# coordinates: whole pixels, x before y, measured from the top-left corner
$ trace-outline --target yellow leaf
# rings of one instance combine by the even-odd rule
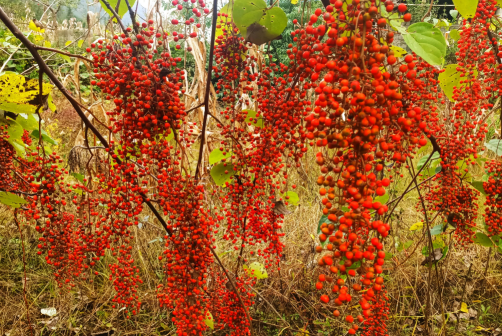
[[[461,303],[460,311],[466,313],[468,313],[468,307],[466,303],[464,302]]]
[[[218,25],[220,25],[220,28],[217,27],[215,32],[215,36],[217,37],[224,34],[224,30],[228,33],[232,32],[233,25],[232,14],[233,2],[230,2],[221,9],[219,13],[221,14],[225,14],[228,16],[226,17],[222,16],[224,15],[219,16],[218,21]]]
[[[16,113],[33,113],[36,106],[31,104],[30,101],[36,99],[39,93],[38,79],[28,79],[21,75],[13,73],[6,73],[0,77],[0,103],[1,109]],[[50,93],[52,89],[52,85],[43,82],[42,90],[42,94],[46,95]]]
[[[299,0],[291,0],[291,4],[295,5],[296,4],[297,4]]]
[[[214,319],[210,311],[207,311],[205,315],[204,323],[211,329],[213,330],[214,328]]]
[[[418,222],[414,224],[410,227],[410,231],[415,231],[420,229],[423,228],[423,222]]]
[[[29,24],[29,28],[34,31],[36,32],[40,32],[42,30],[38,27],[37,27],[35,23],[33,22],[35,21],[30,21]]]
[[[38,42],[45,39],[44,38],[42,35],[35,35],[34,38],[35,41]]]
[[[481,326],[477,326],[475,330],[478,331],[483,331],[487,332],[485,331],[489,331],[492,329],[490,328],[485,328]]]
[[[81,39],[81,40],[78,41],[78,47],[81,48],[84,42],[85,41]]]
[[[65,44],[65,46],[67,46],[71,44],[73,42],[71,41],[67,41]]]
[[[300,332],[297,333],[296,332],[294,336],[303,336],[310,335],[308,330],[306,330],[306,326],[305,328],[301,329]]]
[[[44,41],[44,47],[49,48],[51,47],[51,42],[49,41]]]
[[[407,51],[404,49],[397,46],[390,46],[390,48],[393,52],[394,50],[394,56],[398,58],[402,57],[407,54]]]

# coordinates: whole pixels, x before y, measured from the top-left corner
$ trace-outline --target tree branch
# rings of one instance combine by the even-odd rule
[[[203,155],[205,139],[205,135],[207,126],[207,121],[209,113],[209,97],[211,85],[212,72],[214,51],[215,39],[215,33],[217,22],[218,15],[217,14],[217,1],[213,0],[212,18],[210,50],[209,59],[204,100],[204,115],[202,128],[201,133],[201,141],[196,169],[195,177],[200,179],[200,167]]]
[[[109,147],[108,143],[96,128],[88,119],[80,107],[78,102],[69,94],[57,77],[47,65],[39,54],[35,45],[28,40],[28,39],[9,18],[0,6],[0,19],[13,34],[17,38],[24,44],[30,53],[31,53],[39,67],[40,71],[44,72],[54,84],[68,100],[76,111],[79,116],[87,127],[92,131],[105,147]]]

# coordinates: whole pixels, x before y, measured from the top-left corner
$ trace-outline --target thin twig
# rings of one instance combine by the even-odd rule
[[[434,1],[435,0],[431,0],[431,2],[428,10],[425,14],[421,20],[422,23],[424,21],[427,16],[428,18],[428,16],[432,10],[433,5]]]
[[[40,50],[50,51],[68,56],[70,57],[77,58],[81,59],[85,61],[92,62],[92,60],[86,58],[86,57],[79,55],[66,52],[62,51],[57,49],[44,47],[36,45],[35,44],[35,49]]]
[[[68,100],[84,123],[98,138],[105,147],[108,147],[108,143],[106,140],[88,119],[76,100],[69,94],[57,77],[47,65],[38,52],[35,45],[24,35],[10,19],[0,6],[0,19],[13,34],[17,38],[25,45],[34,58],[39,67],[40,71],[44,72],[54,84]]]

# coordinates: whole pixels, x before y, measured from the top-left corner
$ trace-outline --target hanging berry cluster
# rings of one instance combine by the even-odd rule
[[[458,44],[459,49],[456,54],[458,63],[456,69],[460,79],[458,86],[454,87],[452,98],[454,105],[446,111],[444,119],[436,118],[430,122],[430,126],[439,146],[441,157],[441,173],[437,175],[432,191],[425,196],[429,203],[429,210],[440,211],[444,220],[455,227],[455,236],[458,243],[465,246],[472,242],[478,211],[476,192],[467,185],[470,178],[469,167],[477,164],[478,154],[483,145],[488,128],[483,117],[485,111],[493,108],[493,100],[501,95],[500,79],[500,58],[502,54],[498,53],[497,43],[490,29],[490,21],[496,10],[496,1],[488,0],[479,0],[475,17],[470,20],[464,20]]]
[[[354,301],[360,302],[361,314],[343,316],[351,325],[348,334],[385,335],[389,306],[382,274],[385,261],[384,242],[391,228],[384,218],[389,208],[379,200],[394,179],[384,175],[389,161],[394,172],[410,165],[414,154],[432,135],[438,140],[442,171],[434,178],[432,191],[426,195],[428,210],[442,211],[442,216],[457,229],[455,236],[462,245],[471,242],[478,211],[476,192],[465,184],[469,166],[474,164],[488,128],[480,117],[502,93],[500,55],[490,29],[490,19],[495,10],[496,0],[480,0],[474,20],[464,22],[457,55],[461,84],[452,92],[455,102],[443,120],[436,109],[443,96],[436,89],[438,71],[413,54],[400,59],[389,46],[395,37],[386,18],[381,15],[380,1],[332,0],[325,10],[317,9],[305,24],[294,21],[293,43],[288,45],[289,64],[275,64],[238,33],[226,14],[218,14],[221,33],[216,40],[214,74],[217,80],[214,91],[222,96],[222,111],[214,118],[221,133],[218,148],[223,154],[222,164],[230,177],[223,186],[205,189],[198,176],[190,176],[187,149],[195,142],[186,131],[188,114],[182,100],[186,72],[179,67],[182,58],[171,57],[167,42],[168,34],[153,26],[153,20],[128,28],[109,42],[100,40],[88,48],[94,73],[93,84],[112,102],[113,109],[107,112],[111,122],[106,169],[86,172],[90,177],[74,186],[63,181],[68,172],[60,168],[61,158],[40,146],[14,164],[14,149],[8,142],[8,133],[0,126],[0,165],[15,172],[0,171],[0,190],[26,195],[25,219],[37,225],[40,254],[44,253],[60,286],[74,287],[76,278],[91,279],[88,271],[109,251],[118,260],[109,266],[115,291],[114,307],[125,306],[135,315],[142,306],[138,292],[142,281],[133,257],[133,226],[138,224],[146,204],[158,217],[167,232],[165,249],[159,260],[164,261],[166,281],[156,289],[160,305],[171,309],[178,335],[202,335],[207,327],[204,319],[211,310],[218,329],[226,329],[230,335],[249,335],[251,326],[246,316],[255,296],[248,289],[255,284],[251,274],[240,271],[250,246],[258,246],[256,258],[262,258],[268,270],[279,269],[283,245],[280,239],[288,188],[288,176],[312,146],[316,149],[315,159],[321,170],[317,179],[326,222],[321,225],[317,287],[322,302],[338,317]],[[488,163],[489,179],[483,184],[487,195],[485,219],[491,234],[500,233],[500,161]],[[197,37],[200,17],[210,12],[201,0],[171,2],[183,14],[185,28],[172,34],[178,50],[180,41]],[[211,247],[219,230],[239,253],[235,277],[230,280],[214,267]],[[220,202],[214,209],[207,208],[206,190]],[[384,1],[387,11],[395,9],[392,0]],[[25,133],[23,140],[29,146],[32,140]],[[406,12],[406,5],[400,4],[397,11]],[[402,18],[408,22],[412,17],[406,13]]]
[[[488,181],[483,183],[483,187],[486,193],[485,210],[484,219],[485,217],[485,223],[488,228],[489,235],[497,235],[502,233],[502,226],[501,228],[502,218],[502,162],[493,160],[484,164],[488,173]]]

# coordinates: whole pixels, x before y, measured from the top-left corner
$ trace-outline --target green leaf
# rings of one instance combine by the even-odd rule
[[[287,201],[292,204],[296,206],[299,202],[299,197],[297,193],[292,191],[287,191],[287,192],[283,194],[283,196],[285,199]]]
[[[321,225],[324,223],[331,224],[332,222],[328,219],[328,215],[322,215],[318,223],[317,233],[318,235],[321,234]]]
[[[440,248],[442,249],[446,246],[443,240],[438,238],[433,241],[433,250]],[[429,246],[427,245],[423,247],[421,253],[425,256],[429,256]]]
[[[262,263],[256,262],[254,262],[249,265],[250,266],[244,265],[243,264],[243,268],[248,271],[249,276],[254,277],[258,279],[263,279],[268,278],[268,274],[265,268]]]
[[[422,171],[423,177],[424,178],[429,178],[441,172],[442,168],[439,164],[438,166],[438,164],[440,160],[434,160],[436,161],[432,161],[431,168],[427,169],[424,171]],[[434,167],[435,166],[437,167]]]
[[[235,0],[232,15],[233,19],[241,34],[246,37],[246,40],[255,44],[260,45],[270,41],[281,35],[287,25],[287,17],[283,10],[279,7],[274,7],[268,10],[266,3],[262,0]]]
[[[389,199],[389,195],[390,194],[386,193],[385,194],[381,196],[377,196],[374,200],[374,202],[380,202],[380,203],[385,205],[388,201]]]
[[[449,32],[449,36],[450,36],[452,40],[457,41],[460,39],[460,34],[458,30],[457,29],[453,29]]]
[[[232,15],[234,22],[239,30],[243,36],[246,36],[247,28],[251,25],[260,21],[266,10],[267,4],[262,0],[234,0],[234,7],[232,11]]]
[[[406,28],[402,26],[402,23],[404,23],[404,18],[400,17],[398,13],[392,12],[387,12],[386,7],[383,3],[380,7],[380,11],[384,17],[388,18],[389,24],[393,30],[400,32],[402,34],[407,34],[406,29]],[[345,4],[341,7],[346,7],[346,5]],[[345,12],[345,8],[344,8],[344,12]]]
[[[21,156],[25,156],[24,155],[26,151],[25,146],[24,144],[21,144],[17,141],[9,141],[9,143],[13,146],[16,151],[17,155]]]
[[[212,165],[224,159],[231,157],[234,154],[230,151],[226,152],[222,152],[219,148],[216,148],[210,153],[209,158],[209,163]]]
[[[430,231],[431,236],[434,236],[439,234],[442,233],[443,229],[443,225],[441,224],[434,226]]]
[[[42,140],[53,145],[57,145],[59,143],[53,139],[43,130],[42,131]],[[33,138],[38,140],[40,138],[40,134],[38,129],[32,131],[31,135]]]
[[[171,131],[166,138],[167,141],[173,140],[175,135],[175,132],[172,128]]]
[[[204,320],[203,320],[206,325],[207,326],[212,330],[214,330],[214,319],[210,311],[206,311],[205,317]]]
[[[253,24],[247,28],[246,36],[246,40],[257,45],[261,45],[268,42],[273,40],[282,34],[287,25],[287,17],[284,11],[279,7],[274,7],[268,10],[259,22]]]
[[[502,156],[502,140],[498,139],[493,139],[486,143],[485,144],[486,148],[492,151],[499,156]]]
[[[128,8],[126,3],[125,0],[120,0],[120,2],[118,10],[118,12],[116,7],[117,5],[118,0],[109,0],[107,1],[110,5],[117,13],[121,18],[125,15],[124,14],[128,12]],[[105,4],[101,1],[100,2],[102,8],[111,16],[109,17],[113,17],[112,13]],[[136,1],[137,0],[130,0],[129,3],[132,9]],[[113,18],[114,22],[117,22],[115,18]]]
[[[246,124],[251,124],[257,127],[263,128],[263,117],[258,117],[257,119],[257,115],[256,111],[251,110],[247,109],[249,110],[243,110],[243,112],[247,112],[247,115],[245,121]]]
[[[476,232],[475,236],[473,239],[474,243],[479,245],[487,247],[491,247],[494,245],[491,239],[485,234],[481,232]]]
[[[408,29],[408,34],[402,35],[409,48],[431,65],[442,65],[446,52],[446,41],[440,29],[434,27],[432,24],[424,22],[420,22],[411,25]]]
[[[37,115],[33,114],[18,114],[20,115],[16,118],[16,122],[20,125],[26,130],[31,131],[39,128],[39,120]]]
[[[449,12],[451,16],[455,19],[457,18],[459,12],[456,10],[450,10]],[[499,1],[501,0],[497,0]]]
[[[22,204],[26,204],[28,202],[27,201],[20,197],[12,193],[8,192],[1,191],[0,194],[0,203],[10,206],[14,208],[19,208]]]
[[[423,157],[418,161],[417,168],[419,170],[424,166],[430,156],[431,155],[428,155]],[[436,160],[440,158],[440,156],[439,152],[435,151],[432,155],[432,158],[428,161],[430,162],[434,162],[432,161]]]
[[[71,63],[71,58],[69,56],[62,54],[57,54],[62,58],[66,61],[66,62]]]
[[[482,181],[472,181],[470,184],[477,190],[483,194],[483,195],[487,195],[487,194],[484,189]]]
[[[76,179],[82,183],[84,183],[84,175],[77,173],[72,173],[71,175],[76,178]]]
[[[435,23],[435,27],[439,27],[437,28],[444,27],[449,27],[451,24],[445,19],[441,19],[440,21],[439,19],[437,23]]]
[[[460,76],[464,74],[456,69],[460,68],[458,64],[451,64],[445,67],[444,71],[439,74],[438,78],[440,82],[440,85],[447,97],[453,102],[453,96],[454,86],[458,89],[465,87],[466,84],[460,83],[461,79],[463,81],[467,78]],[[478,70],[474,70],[474,78],[476,78],[478,74]]]
[[[478,3],[479,0],[453,0],[455,7],[463,18],[467,19],[470,18],[474,18],[477,9]]]
[[[443,260],[445,258],[449,251],[449,246],[447,245],[443,248],[442,252],[443,256],[437,261],[439,261]]]
[[[232,176],[235,175],[234,167],[233,164],[227,163],[221,163],[217,165],[216,165],[211,169],[210,174],[214,181],[218,186],[224,186],[225,182],[229,181]]]
[[[412,245],[413,245],[414,242],[411,240],[409,240],[404,243],[399,245],[398,250],[399,251],[403,251],[401,250],[407,249]]]
[[[16,139],[21,139],[22,136],[24,132],[24,130],[22,126],[16,122],[12,120],[7,120],[7,122],[9,126],[7,129],[7,132],[9,136],[9,141],[18,140]]]

